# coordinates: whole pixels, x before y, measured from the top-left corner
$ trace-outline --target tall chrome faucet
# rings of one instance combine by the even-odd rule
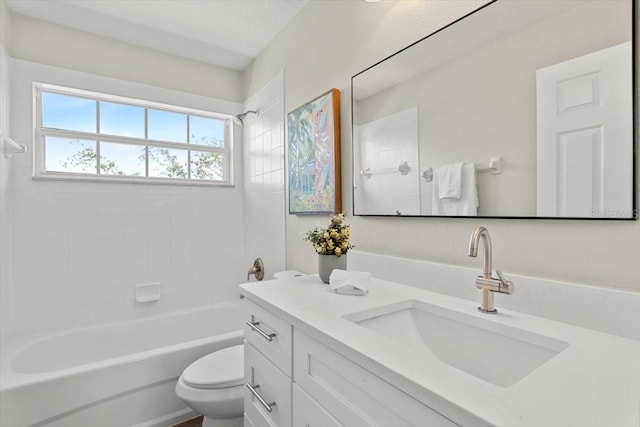
[[[496,313],[497,311],[494,305],[494,292],[508,294],[512,294],[514,290],[514,286],[513,282],[505,280],[501,272],[496,270],[498,278],[492,278],[492,249],[490,236],[488,231],[485,227],[481,226],[475,229],[470,237],[468,255],[472,257],[477,257],[479,240],[482,239],[484,250],[484,262],[483,275],[476,278],[476,287],[482,290],[482,297],[481,306],[477,309],[485,313]]]

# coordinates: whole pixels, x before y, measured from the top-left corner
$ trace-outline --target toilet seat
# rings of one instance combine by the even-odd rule
[[[243,345],[236,345],[212,353],[197,360],[187,367],[182,375],[182,379],[186,385],[199,389],[219,389],[237,386],[243,384],[244,370],[244,364]]]

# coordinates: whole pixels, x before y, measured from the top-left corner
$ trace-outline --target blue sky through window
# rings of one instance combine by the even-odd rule
[[[172,112],[171,106],[152,108],[137,104],[134,99],[130,105],[126,99],[104,100],[100,96],[78,95],[70,89],[70,95],[40,90],[41,126],[44,140],[43,151],[46,172],[60,172],[119,176],[156,177],[225,181],[225,166],[228,154],[214,149],[226,147],[226,127],[229,119],[216,118],[182,111],[178,108]],[[85,132],[91,136],[72,136],[68,132]],[[184,144],[184,149],[170,147],[168,143]],[[129,141],[118,137],[134,139]],[[204,146],[199,149],[193,145]]]
[[[225,135],[225,121],[223,120],[190,115],[189,118],[190,143],[218,147],[224,147]]]
[[[96,132],[96,101],[84,98],[53,93],[42,92],[42,123],[43,127],[87,132]]]
[[[105,134],[129,137],[141,138],[145,138],[145,125],[144,108],[116,103],[100,101],[100,133]]]
[[[148,109],[148,138],[154,140],[166,141],[182,143],[187,143],[187,115],[185,114],[152,109]]]

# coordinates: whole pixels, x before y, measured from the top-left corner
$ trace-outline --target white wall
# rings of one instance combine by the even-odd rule
[[[260,115],[249,114],[244,120],[243,156],[244,160],[244,220],[245,242],[245,264],[248,271],[255,258],[261,257],[265,265],[265,278],[272,278],[274,272],[285,270],[285,238],[284,131],[284,73],[279,71],[269,82],[247,99],[244,105],[244,111],[259,109]]]
[[[9,49],[11,45],[11,14],[6,4],[6,0],[0,0],[0,41],[6,49]]]
[[[12,264],[12,235],[11,194],[9,190],[11,170],[11,162],[2,155],[4,150],[0,150],[0,342],[4,341],[7,337],[11,328],[12,314],[11,296]],[[8,120],[9,102],[9,77],[8,56],[2,43],[0,43],[0,128],[4,136],[10,133]],[[1,149],[4,143],[0,140]]]
[[[640,290],[638,255],[640,251],[640,222],[533,220],[499,220],[412,218],[357,218],[347,218],[353,224],[353,241],[359,250],[480,268],[479,260],[466,257],[466,247],[471,230],[482,224],[489,228],[494,242],[494,264],[506,272],[607,286],[616,286]],[[330,88],[335,87],[342,89],[341,135],[343,174],[342,192],[345,211],[351,212],[351,149],[350,80],[351,76],[420,38],[464,15],[480,5],[478,1],[368,2],[353,1],[349,2],[310,2],[261,54],[246,73],[245,89],[248,93],[263,85],[276,71],[285,68],[285,111],[289,111]],[[317,259],[310,245],[302,240],[301,233],[310,229],[319,221],[317,217],[287,215],[286,223],[287,243],[287,267],[309,272],[317,271]]]
[[[10,191],[9,192],[11,169],[11,162],[0,154],[0,344],[4,341],[10,334],[12,318],[12,298],[11,294],[12,286],[12,227]],[[9,58],[7,50],[10,44],[10,15],[4,0],[0,0],[0,128],[3,133],[9,134]],[[0,140],[0,149],[3,144]]]
[[[243,248],[242,152],[239,129],[236,129],[235,154],[236,187],[226,187],[130,184],[36,180],[31,179],[32,161],[30,156],[14,156],[11,192],[13,199],[13,336],[104,322],[124,320],[236,298],[236,285],[244,279]],[[11,59],[11,125],[14,138],[19,141],[32,141],[32,82],[36,81],[237,115],[241,108],[239,104],[15,59]],[[134,284],[160,281],[162,292],[160,301],[146,304],[134,303]]]
[[[11,14],[11,38],[12,42],[11,57],[130,81],[241,103],[245,98],[242,89],[242,76],[239,72],[137,46],[76,30],[17,14]]]

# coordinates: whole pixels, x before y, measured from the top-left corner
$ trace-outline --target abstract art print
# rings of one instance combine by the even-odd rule
[[[287,127],[288,131],[288,164],[289,214],[332,214],[341,212],[340,156],[339,125],[340,118],[338,89],[332,89],[318,97],[288,113]]]

